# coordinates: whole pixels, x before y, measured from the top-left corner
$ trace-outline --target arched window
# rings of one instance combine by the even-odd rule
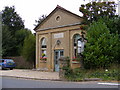
[[[81,54],[84,50],[84,46],[85,42],[84,43],[83,36],[82,38],[79,34],[75,34],[73,37],[73,41],[74,53],[73,57],[76,57]]]
[[[73,37],[73,44],[74,54],[73,52],[74,55],[72,56],[77,57],[78,53],[78,40],[81,38],[79,34],[75,34]]]
[[[46,38],[42,38],[41,41],[41,48],[42,56],[41,54],[42,58],[44,57],[47,57],[46,48],[47,50]]]
[[[46,39],[47,38],[42,38],[41,43],[41,48],[47,48]]]

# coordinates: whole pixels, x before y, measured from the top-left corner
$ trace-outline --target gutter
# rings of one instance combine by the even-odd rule
[[[66,27],[78,25],[82,24],[80,23],[76,23],[74,24],[62,25],[61,26],[53,27],[43,29],[39,29],[35,31],[41,31],[53,29]]]

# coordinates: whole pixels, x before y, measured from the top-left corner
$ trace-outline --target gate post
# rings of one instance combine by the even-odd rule
[[[68,66],[69,62],[70,61],[66,58],[68,57],[60,57],[59,60],[59,74],[60,80],[65,80],[65,69],[63,69],[63,68]]]

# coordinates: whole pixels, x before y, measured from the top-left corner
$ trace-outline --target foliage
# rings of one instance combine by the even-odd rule
[[[14,6],[10,7],[6,6],[4,10],[2,12],[2,20],[3,24],[8,26],[8,30],[10,30],[14,36],[15,32],[16,31],[24,28],[24,23],[22,19],[17,13],[16,11],[15,13],[15,7]]]
[[[99,22],[93,22],[90,26],[90,27],[87,32],[87,36],[86,37],[88,41],[86,44],[86,46],[85,50],[83,54],[84,54],[84,67],[88,69],[93,68],[93,69],[98,68],[107,68],[111,65],[110,64],[119,62],[118,58],[119,54],[118,56],[119,51],[118,48],[120,44],[120,43],[119,39],[118,34],[110,34],[110,32],[106,25],[102,22],[102,20],[97,21]]]
[[[89,79],[90,78],[99,78],[103,80],[107,80],[112,81],[110,80],[114,81],[112,80],[119,81],[120,81],[120,76],[119,78],[120,74],[118,66],[115,65],[117,64],[113,65],[111,65],[113,66],[107,69],[108,70],[104,69],[81,69],[79,68],[73,69],[73,73],[71,75],[67,76],[66,75],[67,80],[72,81],[84,81],[86,77],[87,78]]]
[[[9,31],[7,26],[2,26],[2,54],[3,58],[5,56],[13,56],[14,53],[16,53],[16,42],[14,37],[12,36],[10,31]]]
[[[2,49],[3,47],[2,52],[3,57],[10,56],[15,56],[19,55],[18,52],[18,45],[17,47],[18,43],[18,38],[15,37],[15,35],[16,31],[17,31],[24,28],[24,23],[21,18],[17,13],[16,11],[15,13],[15,9],[14,5],[13,7],[10,7],[6,6],[4,10],[2,12]],[[20,36],[19,38],[21,38]]]
[[[42,57],[46,56],[43,52],[42,54]]]
[[[107,16],[112,17],[115,15],[116,10],[116,6],[115,2],[90,2],[84,5],[83,3],[81,6],[79,10],[79,11],[83,13],[83,17],[85,20],[85,22],[83,22],[89,24],[89,22],[87,21],[93,22],[91,21],[96,21],[101,17]]]
[[[24,39],[29,36],[30,33],[31,35],[31,31],[27,29],[23,29],[16,31],[15,36],[16,42],[17,52],[19,56],[21,54],[24,42]]]
[[[9,31],[7,26],[3,26],[2,29],[2,49],[3,47],[2,51],[3,57],[10,56],[17,56],[21,54],[21,51],[23,47],[24,41],[24,40],[31,32],[31,31],[24,29],[17,31],[16,32],[14,36],[12,35],[10,31]]]
[[[102,78],[104,80],[120,80],[119,77],[120,73],[116,70],[113,70],[109,71],[101,72],[97,71],[89,75],[89,77],[91,77]]]
[[[35,37],[32,33],[30,34],[29,35],[29,36],[25,38],[22,52],[22,55],[26,60],[32,62],[30,61],[34,62],[35,58]]]
[[[118,16],[111,18],[107,17],[101,18],[104,23],[106,24],[109,29],[111,34],[118,34],[119,36],[119,40],[120,38],[120,17]],[[116,54],[116,60],[118,60],[119,64],[120,62],[119,58],[120,54],[118,51]],[[120,47],[119,47],[118,46],[117,50],[120,51]],[[117,42],[119,42],[119,46],[120,46],[120,42],[120,41]]]
[[[117,16],[112,18],[106,17],[101,18],[104,23],[106,24],[110,31],[110,33],[114,33],[114,34],[118,33],[120,38],[120,17]]]
[[[42,22],[47,16],[45,15],[41,15],[43,16],[40,16],[38,20],[35,20],[36,25],[35,23],[34,26],[36,26]]]
[[[64,62],[66,61],[66,66],[65,64],[62,68],[65,72],[65,77],[68,76],[70,76],[72,73],[72,69],[70,67],[70,58],[69,57],[65,57],[65,61]]]

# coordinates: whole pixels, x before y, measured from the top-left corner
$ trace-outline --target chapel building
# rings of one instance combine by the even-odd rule
[[[78,40],[82,40],[83,32],[85,33],[85,31],[81,28],[82,24],[83,18],[67,10],[62,7],[57,5],[57,7],[43,20],[40,24],[36,26],[34,30],[36,31],[36,69],[44,70],[49,71],[59,71],[59,58],[62,56],[68,56],[70,59],[70,64],[71,68],[75,68],[80,67],[81,64],[78,62],[73,61],[73,57],[74,58],[77,56],[78,52]],[[85,47],[80,47],[81,51],[83,51],[83,48]]]

